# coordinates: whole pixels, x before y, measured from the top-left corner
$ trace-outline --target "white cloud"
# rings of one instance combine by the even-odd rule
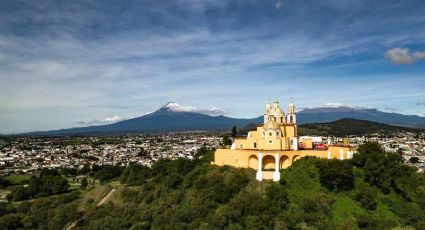
[[[413,56],[415,56],[413,57],[417,59],[421,59],[425,58],[425,52],[415,52]]]
[[[112,122],[116,122],[122,119],[122,118],[117,115],[115,115],[111,117],[104,118],[102,121],[109,123]]]
[[[96,125],[109,124],[117,122],[122,120],[125,119],[117,115],[112,115],[114,116],[104,118],[102,119],[94,119],[87,121],[80,121],[75,124],[82,125]]]
[[[417,60],[425,58],[425,52],[421,52],[417,51],[413,53],[407,48],[401,48],[397,47],[389,50],[385,53],[385,58],[396,64],[409,64]]]

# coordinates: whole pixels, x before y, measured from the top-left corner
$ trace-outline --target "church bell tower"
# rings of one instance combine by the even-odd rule
[[[288,107],[288,111],[286,117],[288,125],[289,124],[296,124],[296,119],[295,104],[294,106],[293,102],[290,102]]]

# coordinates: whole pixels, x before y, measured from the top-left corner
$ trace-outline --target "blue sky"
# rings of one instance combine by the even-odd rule
[[[380,1],[344,0],[260,0],[256,1],[234,0],[214,0],[84,1],[38,1],[0,0],[0,133],[7,133],[75,127],[83,124],[109,122],[113,120],[138,116],[153,111],[169,101],[198,108],[216,107],[233,117],[254,117],[260,115],[267,99],[279,98],[285,105],[292,96],[298,108],[322,106],[327,103],[339,103],[352,106],[371,107],[386,111],[425,116],[425,0],[385,0]]]

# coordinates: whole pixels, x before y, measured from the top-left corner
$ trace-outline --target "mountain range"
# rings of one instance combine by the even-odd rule
[[[235,118],[219,115],[221,111],[215,108],[204,110],[198,110],[192,107],[182,106],[174,102],[170,102],[154,112],[138,117],[120,121],[112,124],[64,129],[48,131],[26,133],[25,135],[85,135],[108,134],[145,133],[174,132],[197,131],[220,131],[229,130],[232,126],[243,127],[255,124],[259,124],[263,122],[263,116],[249,119]],[[304,109],[297,113],[297,121],[299,124],[312,123],[321,123],[334,121],[345,118],[351,118],[382,123],[390,125],[413,127],[425,127],[425,117],[383,112],[376,109],[362,108],[354,108],[346,106],[330,107],[310,108]]]
[[[386,124],[400,126],[414,127],[423,128],[425,127],[425,117],[414,115],[406,115],[397,113],[393,113],[383,112],[376,109],[368,108],[362,108],[343,106],[339,106],[335,107],[330,107],[308,108],[303,110],[298,113],[297,118],[298,123],[308,123],[329,122],[337,120],[344,118],[352,118],[360,120],[366,120]]]
[[[416,133],[423,132],[425,129],[412,128],[408,127],[396,126],[375,122],[371,121],[361,120],[350,118],[344,118],[335,121],[324,123],[311,123],[303,124],[299,125],[298,130],[298,134],[302,136],[304,135],[325,136],[337,136],[342,137],[352,135],[364,135],[378,133],[382,135],[392,135],[398,132],[407,132]]]

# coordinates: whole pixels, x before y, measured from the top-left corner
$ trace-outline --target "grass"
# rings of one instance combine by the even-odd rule
[[[116,189],[123,187],[123,185],[119,182],[121,181],[115,180],[113,181],[108,182],[108,184],[112,187]]]
[[[367,214],[365,210],[361,207],[360,207],[358,203],[352,199],[348,193],[335,193],[334,192],[333,197],[335,201],[332,207],[332,217],[331,222],[335,224],[340,224],[344,221],[349,217],[354,217],[360,214]]]
[[[22,184],[25,180],[29,180],[30,179],[32,175],[26,174],[22,175],[15,175],[5,176],[5,179],[9,181],[10,183],[14,185],[18,185]]]
[[[71,190],[76,190],[80,189],[81,185],[80,183],[69,183],[70,187],[68,188]]]
[[[94,208],[99,201],[110,191],[111,187],[108,185],[96,185],[96,186],[86,190],[86,191],[82,193],[80,200],[80,204],[78,208],[79,211],[86,211]]]
[[[311,168],[307,167],[306,168],[302,167],[290,167],[282,172],[281,176],[286,182],[285,186],[289,188],[289,194],[290,198],[296,203],[313,194],[319,191],[321,188],[320,182],[319,182],[317,169],[312,167]]]

